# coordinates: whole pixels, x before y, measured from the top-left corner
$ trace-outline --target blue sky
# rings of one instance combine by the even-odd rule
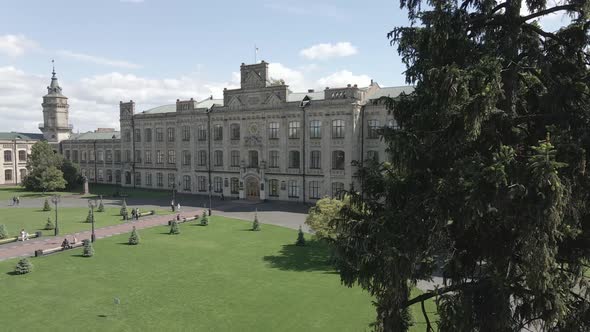
[[[271,76],[284,79],[296,91],[312,88],[342,86],[348,83],[366,85],[372,78],[383,86],[404,85],[403,66],[394,48],[389,45],[386,35],[394,26],[407,25],[406,12],[399,9],[399,2],[390,0],[357,1],[314,0],[185,1],[179,0],[66,0],[34,1],[5,1],[0,12],[0,116],[8,120],[0,122],[0,131],[21,130],[36,132],[37,123],[42,121],[41,98],[50,79],[51,59],[55,59],[59,79],[65,95],[70,97],[70,120],[78,131],[86,131],[99,127],[118,127],[118,101],[133,99],[140,110],[186,98],[202,99],[210,95],[221,97],[223,87],[236,87],[240,63],[254,63],[254,44],[259,48],[258,58],[271,63]]]

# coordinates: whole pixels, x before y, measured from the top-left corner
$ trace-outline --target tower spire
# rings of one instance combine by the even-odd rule
[[[54,59],[51,60],[53,69],[52,72],[52,79],[55,78],[55,73],[56,75],[55,70]]]

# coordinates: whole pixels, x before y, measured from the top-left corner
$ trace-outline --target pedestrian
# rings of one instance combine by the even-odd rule
[[[131,211],[132,220],[135,220],[136,211],[134,207]]]
[[[181,206],[179,202],[177,205],[177,211],[180,212]]]
[[[20,199],[18,195],[16,198],[16,203],[18,207],[20,203]]]
[[[224,199],[224,195],[225,194],[221,193],[221,198],[222,202]]]
[[[180,214],[177,214],[176,219],[178,221],[180,221]]]
[[[175,210],[175,207],[174,200],[172,200],[170,204],[172,212],[176,211]]]
[[[16,196],[13,196],[12,199],[13,203],[12,204],[14,207],[16,204]]]

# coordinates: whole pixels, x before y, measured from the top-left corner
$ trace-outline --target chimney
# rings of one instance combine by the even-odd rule
[[[314,89],[308,89],[308,93],[313,93],[314,91]]]

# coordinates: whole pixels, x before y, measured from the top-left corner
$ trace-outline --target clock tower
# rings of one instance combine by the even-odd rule
[[[48,92],[43,98],[43,122],[39,127],[46,140],[51,143],[58,143],[61,141],[69,138],[72,132],[72,127],[69,123],[69,111],[68,98],[62,94],[62,90],[58,83],[54,66],[53,68],[51,82],[47,88]]]

